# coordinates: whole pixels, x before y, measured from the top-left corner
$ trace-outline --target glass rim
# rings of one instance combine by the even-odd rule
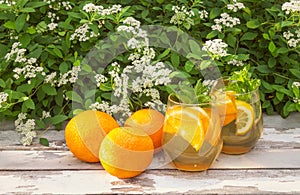
[[[175,100],[179,98],[176,97],[176,93],[172,93],[168,95],[168,101],[175,105],[186,106],[197,106],[199,107],[207,105],[211,105],[215,104],[215,98],[211,98],[211,101],[210,102],[194,103],[186,103],[179,101],[181,100]],[[214,96],[216,95],[210,94],[210,96]]]

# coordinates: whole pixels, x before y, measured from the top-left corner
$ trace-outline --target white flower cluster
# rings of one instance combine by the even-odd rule
[[[101,5],[99,6],[92,3],[87,3],[89,4],[84,5],[82,9],[86,12],[89,13],[95,12],[98,13],[98,14],[103,16],[108,15],[115,14],[121,11],[122,7],[121,5],[114,5],[111,7],[106,9],[102,6]]]
[[[293,82],[292,85],[292,87],[295,87],[299,89],[300,87],[300,82]],[[300,101],[299,97],[294,97],[293,99],[294,103],[300,103]]]
[[[227,9],[232,10],[234,12],[236,12],[241,9],[244,9],[245,7],[243,3],[237,2],[237,0],[233,0],[233,4],[227,4]]]
[[[13,43],[11,51],[5,55],[5,59],[8,61],[11,60],[12,57],[15,56],[15,60],[14,61],[19,63],[26,62],[27,60],[26,56],[25,58],[25,53],[27,50],[23,48],[18,48],[21,47],[21,43],[20,42],[16,42],[14,43]]]
[[[232,61],[231,59],[228,63],[228,64],[236,66],[244,66],[244,65],[243,61],[234,59]]]
[[[291,0],[290,2],[286,2],[283,4],[281,9],[283,10],[281,11],[285,11],[286,14],[288,14],[296,12],[300,12],[300,0]]]
[[[240,24],[240,19],[238,18],[232,17],[227,13],[222,13],[221,16],[222,17],[218,19],[214,19],[215,25],[213,25],[211,26],[212,30],[216,30],[220,32],[222,32],[222,30],[223,26],[231,28],[237,25],[238,24]]]
[[[172,9],[175,13],[172,17],[170,21],[171,24],[177,24],[179,25],[184,23],[185,22],[190,23],[188,24],[193,24],[192,16],[193,17],[195,15],[193,11],[192,10],[188,11],[188,9],[184,6],[178,7],[180,6],[173,6]]]
[[[24,113],[20,113],[17,120],[15,120],[15,125],[16,131],[20,133],[20,134],[24,136],[21,138],[21,142],[24,146],[28,145],[32,145],[31,144],[33,140],[37,135],[36,131],[34,131],[36,125],[34,119],[27,119],[26,116],[28,114]],[[25,122],[23,121],[26,120]]]
[[[91,29],[88,25],[87,23],[84,24],[75,30],[75,32],[71,35],[70,40],[75,40],[77,37],[79,41],[82,42],[86,41],[94,37],[96,37],[100,34],[97,34],[93,31]]]
[[[215,40],[210,40],[206,41],[202,49],[205,51],[209,52],[212,56],[213,59],[219,59],[221,57],[228,56],[226,48],[227,50],[228,45],[221,40],[223,39],[213,39]]]
[[[0,0],[0,4],[6,4],[8,6],[12,6],[16,5],[16,1],[8,0]]]
[[[60,74],[60,76],[59,81],[55,81],[59,84],[56,85],[59,87],[68,83],[71,83],[72,84],[76,82],[78,78],[79,71],[81,70],[80,66],[73,66],[72,69],[67,72],[63,74]],[[53,84],[54,83],[56,82],[52,80]]]
[[[140,22],[131,17],[128,17],[123,22],[125,25],[119,27],[117,31],[122,31],[131,32],[133,37],[127,42],[127,47],[134,50],[128,58],[131,62],[131,64],[126,66],[123,71],[117,62],[112,63],[110,67],[114,68],[108,72],[109,76],[113,79],[114,89],[112,96],[119,100],[115,105],[113,101],[111,106],[108,102],[102,101],[101,103],[97,102],[91,105],[90,108],[100,110],[108,113],[112,115],[115,114],[119,114],[122,116],[118,120],[121,124],[131,113],[129,100],[132,93],[140,97],[144,95],[150,98],[149,102],[145,102],[143,106],[155,108],[162,111],[165,110],[165,105],[160,100],[160,96],[159,91],[154,87],[161,85],[165,85],[171,82],[169,76],[171,72],[162,62],[157,62],[153,64],[152,61],[155,57],[155,53],[154,49],[149,47],[147,33],[140,28]],[[98,73],[95,77],[98,82],[102,83],[108,80],[108,78]]]
[[[43,110],[42,113],[42,115],[41,119],[44,119],[52,117],[51,116],[50,112],[48,110],[48,112]]]
[[[72,6],[70,2],[68,1],[61,1],[57,2],[57,0],[45,0],[43,1],[49,4],[49,8],[55,10],[61,10],[61,8],[62,8],[67,11],[71,10],[72,8]]]
[[[9,95],[8,94],[4,92],[0,92],[0,108],[2,108],[2,103],[6,102]]]
[[[289,30],[283,33],[283,36],[287,41],[288,46],[291,47],[295,48],[299,45],[300,41],[300,28],[296,30],[295,33],[293,33],[290,31]]]
[[[14,78],[18,79],[22,74],[24,77],[25,78],[35,78],[37,73],[41,73],[44,74],[43,69],[43,67],[40,67],[34,66],[37,60],[36,58],[27,58],[25,55],[25,54],[27,50],[23,48],[19,48],[21,47],[21,43],[19,42],[15,42],[12,46],[12,48],[10,52],[5,55],[5,59],[8,61],[13,60],[14,57],[14,62],[21,63],[23,63],[25,66],[21,68],[17,67],[12,71],[16,73],[14,76]]]
[[[209,18],[208,17],[208,12],[206,10],[203,10],[199,11],[200,20],[201,19]]]

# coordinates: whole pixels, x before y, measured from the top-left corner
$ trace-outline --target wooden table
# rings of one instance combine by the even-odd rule
[[[85,163],[78,160],[70,153],[64,143],[63,131],[50,131],[45,135],[51,142],[52,147],[45,147],[35,144],[30,147],[23,147],[18,142],[18,137],[11,124],[2,124],[0,128],[0,194],[127,194],[232,194],[300,194],[300,113],[296,113],[285,120],[278,116],[264,116],[264,133],[257,145],[251,152],[243,155],[229,155],[221,154],[217,160],[209,170],[201,172],[188,172],[178,171],[169,165],[157,166],[162,162],[162,157],[156,156],[152,164],[146,172],[134,178],[123,180],[111,176],[105,172],[99,163]]]

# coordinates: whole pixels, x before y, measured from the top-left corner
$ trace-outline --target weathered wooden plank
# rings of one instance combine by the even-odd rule
[[[64,131],[51,130],[46,132],[43,136],[47,138],[51,144],[50,147],[45,147],[35,142],[32,146],[27,147],[23,147],[19,142],[19,135],[14,131],[0,131],[0,150],[10,149],[19,150],[27,150],[34,149],[45,150],[58,149],[62,150],[67,148],[64,143],[65,142],[64,137]],[[300,148],[300,126],[299,128],[287,129],[265,128],[262,137],[259,141],[256,147],[261,148]]]
[[[13,172],[15,171],[0,172],[0,192],[3,194],[15,193],[24,194],[28,193],[43,194],[53,193],[56,194],[110,194],[114,193],[123,194],[127,193],[132,194],[156,194],[154,193],[165,194],[183,193],[192,194],[278,194],[300,194],[300,169],[295,170],[263,170],[259,171],[255,170],[210,170],[202,172],[191,173],[173,170],[149,170],[134,178],[123,180],[111,176],[103,170],[64,171],[35,171]]]
[[[52,150],[38,151],[18,151],[4,150],[0,152],[0,170],[50,170],[73,170],[102,169],[99,163],[85,163],[80,161],[73,156],[71,152],[67,151]],[[296,168],[300,169],[300,149],[287,150],[283,149],[276,149],[264,150],[254,149],[250,152],[242,155],[231,155],[221,154],[216,161],[211,167],[211,169],[259,169],[284,168],[288,169],[292,168]],[[165,161],[163,154],[157,154],[148,169],[172,169],[168,162]]]

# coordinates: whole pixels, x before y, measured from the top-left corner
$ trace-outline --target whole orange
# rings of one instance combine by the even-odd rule
[[[124,126],[134,127],[135,128],[144,130],[151,138],[153,142],[155,150],[157,151],[161,148],[162,144],[163,127],[164,123],[164,115],[158,111],[153,109],[142,109],[133,113],[125,122]]]
[[[106,113],[100,111],[88,110],[82,112],[71,119],[68,123],[65,129],[65,137],[66,143],[69,149],[74,155],[74,156],[83,161],[88,162],[98,162],[99,160],[98,154],[100,145],[103,139],[108,132],[113,129],[119,126],[113,117]]]
[[[152,161],[153,157],[154,150],[153,143],[150,137],[142,130],[129,127],[120,127],[112,130],[107,135],[103,140],[99,151],[99,155],[100,161],[104,169],[110,174],[119,178],[130,178],[138,175],[145,171]]]

